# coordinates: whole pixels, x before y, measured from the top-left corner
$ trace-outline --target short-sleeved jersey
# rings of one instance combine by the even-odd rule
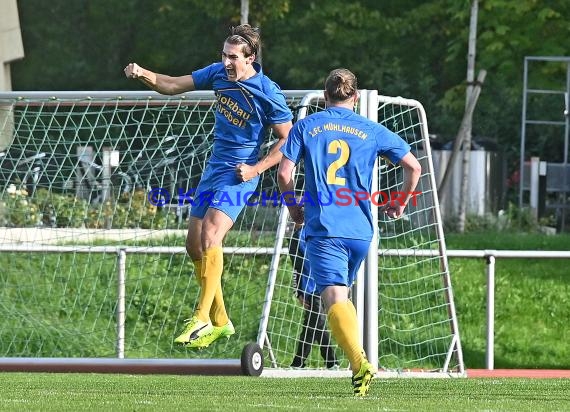
[[[332,107],[311,115],[295,123],[285,145],[280,149],[285,156],[297,165],[303,158],[305,175],[305,194],[301,200],[305,209],[306,236],[338,237],[367,240],[372,238],[373,231],[370,199],[363,199],[366,192],[370,195],[374,162],[378,156],[386,157],[395,165],[410,151],[410,147],[402,138],[385,127],[347,109],[339,107]]]
[[[219,62],[192,72],[192,76],[196,90],[214,90],[217,100],[215,116],[214,141],[210,162],[225,164],[233,166],[239,163],[253,164],[258,161],[260,147],[265,139],[268,125],[284,123],[292,120],[293,116],[286,103],[285,97],[278,85],[262,73],[261,66],[257,63],[253,63],[257,74],[246,80],[237,82],[229,81],[223,64]]]

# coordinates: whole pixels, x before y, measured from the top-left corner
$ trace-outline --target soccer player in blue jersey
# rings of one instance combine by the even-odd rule
[[[128,64],[124,70],[126,77],[138,79],[152,89],[162,94],[172,95],[190,91],[211,89],[215,91],[217,100],[212,153],[196,191],[196,198],[200,199],[191,209],[185,248],[194,263],[196,276],[201,288],[197,307],[175,342],[190,348],[203,348],[222,337],[228,337],[236,332],[226,312],[221,285],[223,266],[222,241],[243,208],[242,202],[223,201],[224,197],[234,199],[242,193],[255,192],[261,173],[278,164],[282,156],[280,150],[292,126],[292,114],[278,85],[263,74],[260,64],[255,61],[260,49],[260,37],[258,29],[245,24],[233,28],[224,42],[221,61],[194,71],[190,74],[174,77],[153,72],[134,63]],[[265,157],[260,160],[260,146],[265,140],[267,127],[271,127],[278,140]]]
[[[285,144],[281,149],[284,155],[278,168],[278,183],[293,220],[297,223],[305,223],[307,257],[311,264],[311,272],[326,309],[329,325],[333,336],[350,361],[352,372],[352,382],[354,393],[358,396],[366,395],[376,371],[373,365],[369,363],[360,343],[356,310],[349,298],[349,289],[355,280],[357,272],[367,254],[373,234],[371,203],[363,194],[370,194],[374,162],[379,155],[404,168],[403,194],[397,203],[387,202],[384,212],[392,218],[400,217],[412,195],[421,174],[421,167],[406,141],[386,128],[355,113],[354,108],[359,96],[355,74],[346,69],[336,69],[330,72],[325,82],[326,109],[306,117],[294,125]],[[305,192],[301,202],[295,201],[293,169],[303,159],[305,178]],[[345,199],[347,193],[354,194],[354,201],[348,203]],[[337,195],[342,188],[343,198],[339,199]]]

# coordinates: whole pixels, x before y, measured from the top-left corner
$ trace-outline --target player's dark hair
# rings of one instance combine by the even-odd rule
[[[339,69],[335,69],[330,72],[325,82],[325,87],[329,100],[336,102],[342,102],[354,96],[358,92],[358,88],[356,76],[348,69],[340,68]]]
[[[248,24],[243,24],[238,26],[232,27],[230,31],[230,36],[226,38],[225,43],[237,45],[243,45],[242,51],[246,57],[253,55],[257,56],[261,43],[259,29],[254,27],[252,27]]]

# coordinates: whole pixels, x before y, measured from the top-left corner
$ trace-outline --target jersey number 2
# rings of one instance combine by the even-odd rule
[[[349,158],[350,154],[350,148],[346,141],[340,139],[331,141],[328,146],[328,154],[334,154],[340,152],[340,154],[338,158],[330,164],[327,170],[327,184],[338,185],[346,185],[346,179],[342,177],[337,177],[337,171],[346,164]]]

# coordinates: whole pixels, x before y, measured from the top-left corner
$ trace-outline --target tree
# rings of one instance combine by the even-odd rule
[[[359,76],[361,88],[378,88],[382,94],[416,98],[426,107],[431,132],[440,135],[443,141],[451,139],[460,125],[465,105],[465,76],[470,4],[470,0],[272,0],[249,0],[249,21],[262,29],[264,70],[285,89],[322,88],[325,76],[333,67],[346,66]],[[231,26],[240,23],[240,2],[233,0],[126,0],[119,2],[108,0],[89,1],[85,0],[21,0],[19,7],[26,58],[11,65],[14,90],[66,90],[145,89],[136,82],[126,82],[121,69],[130,61],[136,61],[158,71],[181,75],[219,59],[221,44]],[[570,55],[570,2],[566,0],[537,1],[533,0],[480,0],[477,45],[478,65],[488,70],[486,84],[474,114],[472,134],[475,138],[485,136],[495,140],[512,158],[517,159],[520,135],[523,58],[528,55]],[[536,151],[560,151],[544,140],[537,142]],[[545,106],[539,109],[547,112],[550,108]]]

